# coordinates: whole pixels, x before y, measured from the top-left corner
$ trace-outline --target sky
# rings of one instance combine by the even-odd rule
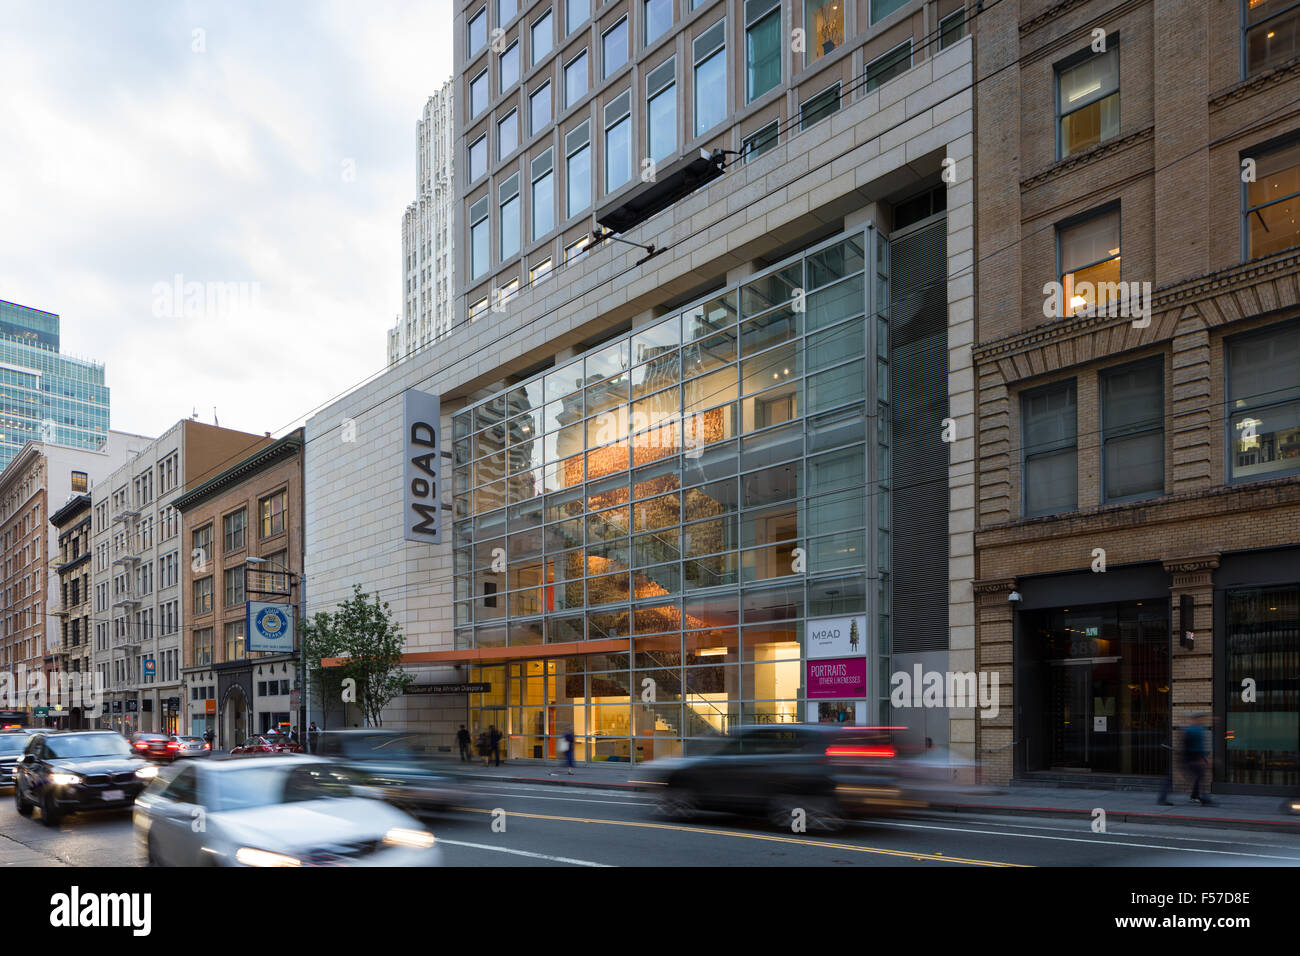
[[[425,101],[452,73],[451,0],[214,0],[208,3],[179,0],[0,0],[0,298],[61,315],[62,352],[105,363],[113,429],[154,436],[197,410],[199,420],[255,433],[282,434],[386,365],[386,334],[402,308],[401,219],[415,195],[415,128]]]

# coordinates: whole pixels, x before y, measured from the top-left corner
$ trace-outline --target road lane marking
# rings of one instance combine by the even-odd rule
[[[1024,867],[1029,865],[999,861],[972,859],[912,851],[896,850],[879,847],[868,847],[851,844],[736,831],[640,821],[627,821],[592,818],[579,818],[508,811],[504,811],[505,816],[562,822],[594,824],[695,833],[833,849],[924,861],[998,867]],[[481,808],[457,807],[459,811],[490,814],[495,811]]]
[[[436,842],[440,845],[450,845],[505,853],[525,857],[589,867],[609,868],[613,865],[598,862],[558,856],[497,846],[438,838]]]
[[[1098,834],[1099,839],[1091,839],[1079,837],[1060,837],[1041,834],[1019,833],[1002,830],[983,830],[881,821],[874,821],[881,826],[910,829],[922,829],[975,834],[1019,837],[1020,838],[1085,843],[1094,845],[1119,846],[1164,850],[1172,852],[1181,852],[1241,856],[1257,858],[1293,861],[1300,861],[1299,857],[1232,851],[1214,850],[1192,847],[1179,847],[1156,844],[1133,843],[1104,839],[1107,834]]]
[[[1160,833],[1158,837],[1170,840],[1240,846],[1253,846],[1274,849],[1285,849],[1277,843],[1268,843],[1244,841],[1233,838],[1214,839],[1204,838],[1197,838]],[[1012,822],[986,821],[985,826],[1002,826],[1022,829],[1077,833],[1078,827],[1048,826],[1038,826]],[[1143,834],[1121,832],[1121,830],[1108,830],[1108,835],[1137,837]],[[893,821],[872,821],[887,825]],[[1154,834],[1149,838],[1157,838]],[[1140,826],[1145,824],[1135,824]]]
[[[560,796],[550,796],[528,795],[513,793],[502,793],[490,791],[481,791],[475,790],[475,795],[497,796],[522,800],[527,799],[535,799],[566,802],[575,802],[590,803],[620,806],[653,806],[655,801],[638,800],[632,801],[610,800],[597,800],[574,797]]]

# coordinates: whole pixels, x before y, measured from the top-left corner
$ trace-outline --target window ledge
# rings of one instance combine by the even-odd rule
[[[1230,105],[1236,101],[1292,79],[1300,74],[1300,55],[1280,65],[1247,78],[1214,95],[1209,101],[1209,108],[1213,112]]]
[[[1050,166],[1021,181],[1020,185],[1022,192],[1032,189],[1066,175],[1078,168],[1091,164],[1116,153],[1124,151],[1141,143],[1154,138],[1154,126],[1152,125],[1133,133],[1106,141],[1057,161]]]

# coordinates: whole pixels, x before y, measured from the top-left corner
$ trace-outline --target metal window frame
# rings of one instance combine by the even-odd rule
[[[602,70],[601,81],[608,79],[614,71],[619,69],[628,64],[631,59],[632,38],[628,14],[625,14],[606,30],[601,32],[601,42]],[[607,54],[608,39],[620,26],[624,27],[626,35],[624,41],[624,60],[612,68],[609,66]]]
[[[1300,5],[1300,0],[1257,23],[1249,24],[1249,0],[1240,0],[1241,46],[1240,58],[1241,72],[1240,79],[1245,80],[1250,77],[1249,68],[1249,33],[1262,27],[1271,20],[1276,20],[1288,14],[1296,13]]]
[[[529,139],[537,135],[543,130],[550,125],[554,117],[552,80],[548,77],[544,82],[540,84],[528,94],[529,106]],[[548,104],[547,117],[544,123],[535,128],[533,124],[535,111],[534,106],[537,96],[544,90],[548,90]]]
[[[896,77],[890,77],[884,80],[874,79],[871,75],[871,69],[896,56],[905,46],[908,50],[907,69],[910,70],[914,64],[915,50],[912,38],[908,38],[866,64],[863,75],[864,83],[864,92],[868,93],[878,89],[883,85]],[[894,64],[890,63],[891,69]]]
[[[1165,422],[1167,415],[1167,394],[1165,390],[1164,354],[1160,354],[1101,369],[1098,374],[1098,415],[1100,435],[1100,454],[1101,458],[1099,500],[1104,505],[1144,500],[1161,497],[1166,493],[1167,477],[1164,473],[1167,463],[1165,444]],[[1161,487],[1156,491],[1111,498],[1106,493],[1107,462],[1106,449],[1110,440],[1148,434],[1158,431],[1161,435],[1161,460],[1162,476]],[[1105,416],[1105,392],[1107,380],[1115,376],[1147,368],[1155,370],[1159,379],[1159,390],[1162,397],[1160,414],[1153,424],[1143,427],[1129,425],[1123,430],[1112,433]]]
[[[841,81],[837,80],[826,88],[811,96],[800,104],[799,111],[800,131],[807,129],[836,112],[843,106],[840,94],[841,86]],[[809,121],[806,115],[809,110],[809,106],[833,91],[837,91],[835,96],[836,108],[820,118]]]
[[[1252,260],[1251,252],[1249,219],[1252,214],[1277,203],[1300,197],[1300,191],[1267,202],[1256,207],[1249,206],[1249,183],[1242,181],[1240,185],[1242,200],[1242,262],[1246,263]],[[1259,144],[1249,150],[1243,149],[1239,154],[1239,160],[1250,158],[1255,160],[1257,167],[1259,158],[1300,145],[1300,134],[1291,132]],[[1295,5],[1300,7],[1300,1]]]
[[[1072,513],[1078,510],[1078,469],[1077,465],[1078,443],[1078,387],[1077,376],[1071,376],[1035,387],[1021,390],[1018,394],[1019,399],[1021,484],[1020,492],[1021,518],[1028,518]],[[1028,493],[1027,466],[1030,459],[1058,453],[1072,448],[1076,455],[1075,482],[1075,507],[1067,511],[1048,511],[1030,512],[1028,506]],[[1061,389],[1074,391],[1075,425],[1073,440],[1067,443],[1062,440],[1051,447],[1028,452],[1025,434],[1026,423],[1025,406],[1026,400]]]
[[[573,59],[563,65],[564,89],[564,103],[563,110],[568,110],[591,92],[590,75],[590,65],[588,57],[588,48],[584,47]],[[583,61],[586,71],[584,91],[571,102],[569,100],[569,70],[579,62]]]
[[[749,40],[751,31],[761,23],[774,14],[783,19],[784,15],[781,0],[744,0],[742,11],[744,22],[743,28],[745,43],[745,104],[751,103],[782,85],[785,80],[785,68],[784,45],[779,43],[778,50],[781,54],[780,59],[780,76],[774,86],[757,94],[751,93],[749,86]],[[752,4],[756,10],[751,16],[750,10]]]
[[[1113,95],[1119,95],[1122,90],[1122,77],[1118,46],[1120,38],[1118,30],[1108,34],[1106,38],[1107,49],[1103,52],[1093,52],[1090,46],[1053,64],[1054,109],[1055,115],[1054,123],[1055,157],[1059,161],[1077,153],[1065,154],[1061,128],[1063,119]],[[1116,59],[1116,85],[1114,90],[1108,93],[1099,93],[1068,112],[1063,112],[1061,84],[1062,74],[1095,58],[1109,56],[1113,53]],[[1117,124],[1122,131],[1122,96],[1121,99],[1121,112]]]
[[[555,48],[555,28],[552,8],[547,8],[545,12],[529,24],[529,68],[536,66],[539,61],[536,49],[536,33],[538,25],[544,20],[551,18],[550,29],[550,41],[549,45],[542,55],[547,55],[553,52]]]
[[[1240,485],[1292,476],[1300,473],[1300,462],[1292,469],[1270,474],[1235,477],[1232,459],[1232,420],[1236,415],[1249,413],[1276,405],[1294,402],[1294,398],[1277,401],[1259,401],[1240,409],[1233,409],[1229,406],[1231,392],[1232,372],[1231,348],[1234,344],[1253,338],[1259,338],[1290,333],[1300,335],[1300,319],[1289,319],[1227,337],[1222,340],[1224,385],[1224,484],[1229,485]]]
[[[1059,221],[1055,225],[1056,279],[1063,287],[1066,273],[1063,260],[1062,232],[1077,227],[1093,220],[1102,218],[1113,213],[1116,217],[1120,244],[1120,253],[1078,266],[1068,271],[1073,274],[1111,260],[1122,257],[1122,234],[1123,225],[1121,202],[1117,199]],[[1064,304],[1068,311],[1068,303]]]
[[[724,15],[692,39],[692,76],[694,100],[692,113],[691,138],[697,138],[718,127],[726,120],[725,103],[723,119],[704,130],[699,129],[699,75],[700,69],[719,53],[723,56],[723,75],[725,80],[728,70],[727,55],[726,16]],[[714,46],[704,46],[705,52],[700,54],[700,41],[708,38],[716,28],[718,39]]]

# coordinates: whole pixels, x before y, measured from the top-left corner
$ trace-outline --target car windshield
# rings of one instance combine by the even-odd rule
[[[299,801],[352,796],[351,786],[355,781],[340,770],[327,764],[322,763],[288,768],[247,767],[210,774],[208,812],[221,812],[246,809]]]
[[[131,756],[130,744],[123,738],[114,733],[97,734],[54,736],[46,738],[46,746],[52,758],[74,758],[100,756]]]
[[[28,735],[18,734],[0,734],[0,755],[21,753],[25,747],[29,739]]]

